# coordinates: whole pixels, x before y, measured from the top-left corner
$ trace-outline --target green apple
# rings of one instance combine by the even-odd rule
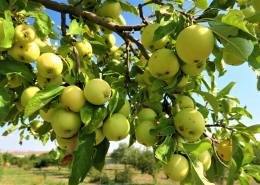
[[[96,141],[96,145],[100,144],[103,140],[104,140],[105,136],[103,133],[102,129],[101,128],[97,128],[95,131],[96,136],[95,137]]]
[[[114,2],[104,1],[103,6],[102,4],[103,15],[106,17],[110,17],[114,19],[117,19],[119,16],[121,12],[121,6],[119,2]]]
[[[203,168],[205,172],[206,171],[210,168],[211,164],[211,157],[208,151],[207,150],[199,154],[196,154],[196,155],[203,164]]]
[[[95,0],[83,0],[82,5],[86,8],[88,8],[96,5],[97,3],[97,1]]]
[[[99,56],[97,60],[97,64],[99,64],[100,62],[101,66],[102,66],[106,65],[108,61],[106,56]]]
[[[200,138],[200,137],[203,133],[204,132],[205,124],[204,118],[200,112],[192,108],[187,108],[183,109],[177,113],[174,119],[174,125],[176,129],[184,138],[185,139],[190,142],[195,141]]]
[[[226,64],[236,66],[242,65],[245,61],[240,60],[239,58],[232,54],[225,52],[223,54],[223,59]]]
[[[213,50],[215,38],[212,32],[208,27],[201,25],[193,25],[188,27],[181,31],[177,38],[176,48],[178,56],[185,62],[189,64],[194,65],[208,58],[212,52]]]
[[[169,49],[160,49],[155,52],[152,55],[148,63],[148,66],[151,73],[155,78],[162,80],[168,79],[174,77],[174,76],[178,71],[180,67],[180,65],[177,57],[173,51]]]
[[[15,73],[13,73],[11,79],[9,81],[9,87],[11,88],[15,88],[21,85],[22,85],[23,81],[23,78],[19,75]]]
[[[63,138],[58,135],[56,135],[56,140],[59,146],[64,149],[69,149],[69,148],[73,141],[74,137],[66,139],[67,138]]]
[[[184,179],[185,179],[189,172],[189,163],[187,159],[183,156],[179,154],[173,154],[173,155],[169,161],[165,164],[162,165],[162,169],[164,174],[165,174],[167,178],[171,179],[173,181],[178,181],[178,182],[183,180]]]
[[[85,85],[84,92],[85,98],[91,103],[95,105],[101,105],[109,101],[111,94],[111,88],[107,82],[101,79],[92,79]]]
[[[242,10],[242,11],[245,17],[245,18],[250,17],[254,15],[255,15],[255,9],[253,7],[249,7]]]
[[[168,40],[168,36],[166,36],[159,40],[155,42],[153,42],[154,35],[155,30],[161,25],[157,23],[156,23],[148,25],[144,28],[141,34],[141,41],[145,49],[146,49],[152,52],[153,53],[157,50],[162,48],[167,44]]]
[[[30,126],[33,131],[37,131],[37,130],[40,126],[41,128],[42,122],[37,120],[33,120],[30,124]]]
[[[114,46],[110,48],[110,50],[114,55],[116,52],[119,48],[120,47]]]
[[[44,77],[38,73],[37,76],[37,81],[39,85],[42,89],[46,87],[46,86],[50,84],[54,84],[61,85],[62,81],[62,77],[63,76],[59,75],[53,78],[48,78]]]
[[[63,67],[63,64],[60,58],[56,55],[52,53],[44,53],[38,58],[36,67],[40,75],[47,78],[54,78],[60,75],[62,71]]]
[[[131,111],[131,107],[129,102],[126,98],[125,101],[125,102],[124,106],[117,112],[122,114],[127,118],[128,117]]]
[[[75,46],[78,52],[80,61],[83,61],[88,59],[91,58],[92,54],[92,48],[91,44],[87,41],[77,41],[75,44]]]
[[[187,96],[181,96],[176,99],[175,98],[176,105],[177,103],[180,109],[187,108],[194,108],[194,103],[192,99]]]
[[[112,34],[113,32],[113,31],[105,27],[100,25],[100,30],[105,34]],[[112,18],[108,17],[103,18],[111,22],[115,23],[115,22]]]
[[[184,74],[182,79],[177,86],[178,87],[182,87],[186,85],[187,85],[189,77],[187,76],[189,75]]]
[[[123,115],[119,113],[114,113],[110,118],[106,119],[106,120],[103,125],[102,130],[105,136],[110,141],[119,141],[124,139],[128,136],[130,129],[130,125],[128,119]]]
[[[41,90],[37,87],[29,87],[23,91],[21,95],[21,102],[24,107],[26,107],[28,103],[35,94],[39,91]]]
[[[135,135],[137,142],[147,147],[153,146],[153,145],[157,143],[160,139],[159,137],[154,137],[149,134],[150,129],[155,129],[157,128],[157,124],[155,122],[151,121],[142,121],[144,122],[139,123],[136,129]]]
[[[104,13],[103,8],[103,6],[99,6],[96,10],[96,15],[101,16],[99,17],[104,17],[103,11]]]
[[[258,23],[255,27],[255,34],[259,34],[260,32],[260,24]]]
[[[69,85],[71,86],[67,86],[63,91],[60,96],[59,102],[63,107],[67,107],[74,112],[80,112],[81,108],[85,105],[86,101],[86,99],[84,95],[84,92],[78,87],[74,85]]]
[[[17,41],[22,43],[24,44],[28,44],[34,42],[34,41],[36,38],[36,33],[35,29],[31,26],[26,24],[22,24],[20,25],[19,25],[15,28],[14,32],[14,36]]]
[[[149,99],[151,99],[151,98],[154,94],[152,90],[152,85],[147,85],[146,88],[147,91],[149,96]]]
[[[198,75],[205,69],[206,65],[206,60],[203,60],[203,61],[195,65],[187,64],[186,64],[182,66],[181,65],[181,70],[186,74],[192,76],[196,76]]]
[[[232,141],[228,140],[225,140],[221,141],[218,145],[217,151],[220,157],[226,161],[229,161],[227,162],[231,161],[232,155]]]
[[[106,46],[110,48],[112,48],[116,42],[116,39],[114,35],[112,34],[104,34],[100,37],[102,37],[105,43],[105,47]]]
[[[9,50],[8,49],[8,54],[10,54],[15,60],[27,63],[31,63],[35,61],[39,58],[40,54],[40,50],[38,46],[38,45],[33,42],[28,44],[25,44],[21,42],[16,42],[13,47]]]
[[[50,122],[51,122],[52,115],[58,110],[60,109],[64,109],[60,107],[53,107],[55,108],[51,108],[46,111],[48,112],[46,112],[42,109],[40,109],[39,113],[41,118],[45,121]]]
[[[252,5],[255,10],[256,13],[259,13],[260,11],[260,1],[258,0],[251,0]]]
[[[16,106],[18,110],[22,112],[23,110],[24,112],[25,106],[23,106],[21,102],[21,98],[20,97],[16,103]]]
[[[122,15],[118,15],[120,16],[116,19],[115,18],[115,22],[119,24],[120,25],[126,25],[126,22],[123,16]]]
[[[148,85],[152,85],[151,81],[150,83],[150,77],[151,79],[152,75],[149,69],[148,69],[144,71],[143,76],[144,82]]]
[[[137,84],[141,87],[146,86],[146,82],[145,84],[143,74],[141,74],[137,73],[135,80],[135,81],[139,83]]]
[[[97,128],[99,128],[103,126],[103,121],[101,121]]]
[[[80,117],[80,115],[74,112],[69,111],[65,109],[59,109],[53,113],[51,120],[52,127],[56,134],[64,138],[70,138],[76,134],[80,128],[82,123]]]
[[[156,122],[155,116],[156,118],[157,116],[156,112],[149,108],[144,108],[139,112],[138,117],[138,122],[139,124],[143,122],[144,121],[149,121]]]

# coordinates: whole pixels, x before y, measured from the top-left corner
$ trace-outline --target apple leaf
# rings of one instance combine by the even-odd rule
[[[225,0],[213,0],[209,7],[210,8],[214,8],[223,10],[227,10],[228,8],[232,8],[236,2],[236,0],[227,0],[229,1]]]
[[[46,121],[45,120],[42,126],[41,124],[41,128],[40,126],[36,131],[39,135],[44,135],[45,134],[52,129],[52,127],[51,123],[50,123]]]
[[[111,117],[115,110],[117,106],[119,100],[120,94],[118,90],[116,89],[112,89],[112,95],[109,101],[109,110],[110,114],[109,117]]]
[[[217,94],[216,99],[218,100],[229,94],[231,90],[236,83],[237,82],[230,82],[228,85]]]
[[[4,12],[5,16],[5,20],[3,24],[4,32],[5,36],[3,41],[0,42],[0,47],[7,48],[11,48],[12,46],[12,41],[14,37],[14,28],[11,16],[12,15],[10,11],[8,10]]]
[[[165,82],[164,81],[159,79],[155,79],[152,84],[152,91],[156,91],[162,87],[166,86]]]
[[[87,135],[81,135],[81,132],[79,132],[78,147],[78,149],[77,150],[72,152],[73,158],[74,160],[72,169],[71,174],[69,180],[69,185],[77,185],[84,180],[87,174],[91,168],[92,167],[93,159],[94,149],[93,149],[95,141],[95,133],[94,133]]]
[[[0,11],[1,9],[4,13],[5,10],[8,10],[8,3],[5,1],[4,1],[0,3]]]
[[[55,40],[60,40],[60,36],[58,32],[53,28],[51,28],[51,30],[49,34],[48,35],[49,38]]]
[[[44,6],[41,4],[36,2],[30,1],[28,2],[27,3],[27,7],[24,9],[28,12],[29,11],[37,11],[41,10],[46,9],[45,6]]]
[[[162,112],[162,108],[163,108],[161,104],[159,103],[161,102],[157,102],[153,103],[150,101],[145,101],[144,104],[150,108],[152,109],[158,114]]]
[[[70,53],[72,53],[73,49],[74,48],[70,45],[61,45],[58,49],[59,54],[64,57],[68,55]]]
[[[195,5],[195,7],[197,7],[203,10],[208,8],[208,5],[207,0],[196,0]]]
[[[39,48],[42,53],[55,53],[55,52],[52,47],[47,44],[44,42],[37,38],[36,38],[34,42],[38,45]]]
[[[66,33],[67,35],[78,34],[82,34],[86,32],[87,25],[83,25],[81,21],[80,24],[78,24],[76,19],[73,19],[69,27],[69,29],[67,33]]]
[[[211,147],[212,142],[210,138],[206,137],[208,138],[205,138],[198,142],[194,143],[184,143],[182,144],[186,151],[194,154],[199,154],[207,150]]]
[[[206,171],[206,176],[208,180],[214,183],[215,181],[214,182],[214,177],[215,177],[219,176],[218,177],[223,175],[225,171],[225,167],[219,162],[215,155],[212,155],[211,160],[211,164],[210,168]]]
[[[106,159],[106,155],[108,151],[110,144],[106,137],[101,143],[93,147],[97,150],[97,152],[95,158],[93,160],[93,165],[97,170],[101,172],[105,164]]]
[[[130,3],[126,2],[128,1],[124,2],[120,1],[120,6],[121,4],[122,11],[130,13],[134,12],[133,11],[131,6]]]
[[[106,51],[107,52],[110,51],[108,47],[106,47],[99,42],[97,41],[88,41],[91,45],[92,46],[93,54],[100,55],[104,55]]]
[[[8,114],[10,106],[9,103],[9,94],[5,91],[4,87],[0,87],[0,122],[2,122]]]
[[[25,119],[33,113],[38,110],[42,107],[48,103],[54,98],[61,94],[65,87],[57,85],[58,84],[50,84],[46,86],[42,91],[38,91],[31,99],[28,103],[25,109],[24,115],[24,119]]]
[[[237,107],[233,107],[230,112],[233,113],[241,114],[242,115],[246,116],[251,119],[253,119],[252,115],[246,110],[246,108]]]
[[[167,36],[174,31],[175,31],[175,30],[177,26],[177,20],[171,20],[171,19],[167,21],[164,21],[164,18],[163,18],[160,23],[160,26],[156,29],[154,33],[153,42],[155,42],[165,37],[166,36]]]
[[[6,136],[13,132],[14,131],[18,128],[19,128],[19,125],[14,125],[11,127],[2,134],[2,136]]]
[[[44,133],[46,134],[40,136],[40,140],[42,141],[43,145],[43,146],[48,142],[49,138],[49,137],[48,133]]]
[[[249,22],[250,23],[259,23],[260,21],[260,13],[256,13],[255,15],[245,18],[244,19],[244,20]]]
[[[35,12],[31,12],[30,11],[31,15],[35,16],[35,22],[33,23],[33,27],[35,28],[37,36],[41,38],[43,38],[47,36],[50,32],[52,28],[51,20],[49,16],[45,13],[40,11],[33,11]]]
[[[253,43],[254,45],[254,49],[250,56],[249,55],[249,59],[248,62],[251,67],[253,67],[254,71],[258,77],[259,75],[260,77],[260,47],[258,41],[254,41]]]
[[[175,131],[175,129],[173,125],[174,123],[173,119],[160,118],[159,121],[159,125],[155,128],[157,129],[151,129],[149,133],[150,133],[151,136],[156,137],[157,135],[164,136],[170,135],[174,133]]]
[[[8,113],[6,117],[5,116],[4,121],[15,124],[18,124],[18,115],[20,111],[18,110],[15,104],[13,104],[10,108]]]
[[[164,162],[165,163],[167,163],[171,158],[173,154],[174,154],[176,141],[170,136],[167,136],[164,142],[156,149],[155,153],[155,157]]]

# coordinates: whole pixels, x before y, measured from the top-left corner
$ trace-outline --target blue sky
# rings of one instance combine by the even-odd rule
[[[260,93],[258,92],[256,87],[257,79],[256,75],[248,65],[247,62],[240,66],[231,66],[225,65],[227,72],[224,76],[216,79],[217,88],[222,89],[232,81],[237,82],[231,91],[230,96],[236,96],[241,102],[240,106],[242,107],[247,106],[247,110],[254,116],[252,120],[244,116],[242,120],[248,126],[255,124],[259,124],[260,116],[259,111],[260,99],[258,98]],[[3,151],[48,151],[56,148],[55,142],[48,141],[44,147],[40,140],[36,140],[31,136],[30,140],[23,139],[23,144],[19,146],[20,136],[18,131],[15,131],[6,137],[0,136],[0,149]],[[127,24],[132,25],[141,23],[139,16],[137,20],[134,14],[124,13],[121,14],[125,17]],[[55,23],[55,27],[61,25],[60,20],[60,13],[49,10],[44,10],[44,12],[48,14]],[[109,152],[111,152],[118,147],[118,142],[111,142]],[[119,46],[124,42],[117,34],[114,34],[117,40],[116,45]],[[151,11],[149,7],[145,5],[144,10],[144,16],[150,15]],[[138,6],[138,2],[139,3],[144,1],[131,0],[133,1],[128,1],[132,4]],[[0,134],[1,134],[11,126],[5,126],[2,128],[0,128]],[[132,34],[135,38],[140,39],[140,32],[136,32]],[[203,102],[201,97],[194,95],[195,100],[201,103]],[[204,74],[210,83],[210,79],[205,71],[201,74]],[[67,25],[71,24],[68,15],[67,16]],[[128,142],[129,138],[127,137],[126,139],[119,142]],[[138,144],[133,145],[137,147],[143,147]],[[191,2],[185,2],[187,7]],[[257,139],[260,140],[260,135],[257,135]],[[60,2],[65,2],[62,0],[54,0]],[[28,22],[32,23],[33,19]],[[214,74],[218,77],[218,73]],[[205,87],[202,91],[206,91]],[[210,120],[207,124],[211,124]],[[214,58],[210,57],[211,61]],[[209,3],[212,1],[210,0],[207,2]],[[57,28],[56,30],[60,32]]]

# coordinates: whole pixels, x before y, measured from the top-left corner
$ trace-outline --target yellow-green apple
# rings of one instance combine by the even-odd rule
[[[8,54],[10,54],[15,60],[27,63],[31,63],[35,61],[39,58],[40,54],[40,50],[38,46],[38,45],[33,42],[31,43],[25,44],[21,42],[16,42],[13,47],[9,50],[8,49]]]
[[[232,54],[225,52],[223,54],[223,59],[226,64],[236,66],[242,65],[245,61],[244,60],[240,60],[239,58]]]
[[[147,91],[149,96],[149,99],[151,99],[151,98],[154,94],[152,90],[152,85],[147,85],[146,88]]]
[[[113,32],[113,31],[105,27],[100,25],[100,30],[105,34],[112,34]],[[115,23],[115,22],[112,18],[108,17],[103,18],[111,22]]]
[[[153,53],[157,50],[162,48],[167,44],[168,40],[168,36],[166,36],[155,42],[153,42],[154,34],[155,30],[161,25],[157,23],[153,23],[155,24],[151,24],[145,27],[141,34],[141,41],[145,49],[146,49],[152,52]]]
[[[74,112],[79,112],[83,106],[84,106],[86,102],[86,97],[85,99],[84,93],[80,88],[74,85],[70,85],[65,88],[61,94],[60,97],[59,101],[60,103],[63,107],[67,107]]]
[[[46,87],[46,86],[50,84],[54,84],[61,85],[62,83],[62,77],[63,76],[59,75],[53,78],[48,78],[44,77],[38,73],[37,76],[37,81],[39,85],[42,89]]]
[[[208,27],[201,25],[193,25],[186,28],[178,35],[176,43],[176,48],[178,56],[186,63],[194,65],[208,58],[212,52],[213,50],[215,38],[212,32]]]
[[[15,73],[13,73],[11,79],[9,81],[9,87],[11,88],[15,88],[21,85],[22,85],[23,81],[23,78],[19,75]]]
[[[187,76],[189,75],[184,74],[182,80],[178,83],[177,87],[183,87],[183,86],[187,85],[189,77]]]
[[[38,120],[33,120],[30,124],[30,126],[33,131],[37,131],[37,130],[40,126],[41,128],[42,122]]]
[[[131,109],[131,107],[129,102],[126,98],[125,100],[125,105],[124,103],[123,107],[117,112],[122,114],[127,118],[129,116]]]
[[[245,17],[245,18],[250,17],[254,15],[255,15],[255,9],[253,7],[249,7],[242,10],[242,11]]]
[[[139,124],[144,121],[150,121],[154,122],[156,121],[155,117],[157,116],[156,112],[149,108],[144,108],[139,112],[138,117],[138,122]]]
[[[117,19],[119,16],[121,12],[121,6],[119,2],[114,2],[104,1],[103,6],[102,4],[103,15],[106,17],[110,17],[114,19]]]
[[[21,102],[21,98],[20,97],[16,103],[16,106],[18,110],[22,112],[23,110],[24,112],[25,106],[23,106]]]
[[[157,124],[153,121],[151,121],[147,120],[149,121],[144,121],[138,124],[137,128],[136,129],[135,135],[137,142],[147,147],[153,146],[153,145],[157,143],[160,139],[159,137],[154,137],[149,134],[150,129],[155,129],[157,128]]]
[[[95,105],[101,105],[105,103],[110,99],[111,93],[111,88],[107,82],[101,79],[92,79],[85,85],[84,92],[85,98],[91,103]]]
[[[135,80],[137,83],[138,81],[138,85],[142,87],[147,85],[145,84],[143,74],[141,74],[137,73]]]
[[[163,80],[168,79],[174,76],[178,71],[180,67],[180,65],[177,57],[173,51],[169,49],[160,49],[158,50],[152,54],[151,58],[149,59],[148,66],[151,73],[154,77]]]
[[[260,32],[260,24],[258,23],[255,27],[255,34],[259,34]],[[0,49],[0,51],[1,51],[1,50]]]
[[[78,52],[80,61],[83,61],[88,59],[91,58],[92,52],[92,47],[90,43],[87,41],[83,40],[81,41],[77,41],[75,44],[75,46]]]
[[[185,179],[189,172],[189,163],[187,159],[183,156],[179,154],[173,154],[172,158],[165,164],[162,165],[162,169],[164,174],[165,174],[167,178],[171,179],[172,181],[176,181],[178,182],[183,180],[184,179]]]
[[[53,113],[51,120],[52,127],[56,134],[64,138],[70,138],[76,134],[80,128],[82,123],[81,124],[81,120],[79,114],[76,113],[65,109],[59,109]]]
[[[110,141],[119,141],[124,139],[128,136],[130,129],[130,125],[128,119],[123,115],[119,113],[114,113],[110,118],[106,119],[102,127],[102,130],[106,138]]]
[[[174,119],[174,125],[176,129],[179,133],[181,135],[188,141],[190,142],[195,141],[200,138],[200,137],[203,133],[204,132],[205,124],[204,118],[201,113],[193,108],[185,108],[183,109],[177,113]]]
[[[34,41],[36,38],[36,33],[35,29],[31,26],[26,24],[22,24],[20,25],[19,25],[15,28],[14,32],[14,36],[17,41],[22,43],[27,44],[34,42]]]
[[[51,108],[46,111],[48,112],[46,112],[42,109],[40,109],[39,114],[40,112],[40,116],[44,121],[51,122],[52,115],[55,114],[53,113],[60,109],[64,109],[61,107],[53,107],[55,108]]]
[[[116,39],[114,35],[112,34],[104,34],[100,37],[102,37],[105,43],[105,47],[106,46],[110,48],[112,48],[116,42]]]
[[[67,138],[63,138],[58,135],[56,135],[56,140],[59,146],[64,149],[69,149],[69,148],[73,141],[74,137],[66,139]]]
[[[118,15],[120,16],[116,19],[115,18],[115,22],[119,24],[120,25],[126,25],[126,22],[123,16],[122,15]]]
[[[150,83],[150,77],[151,79],[152,75],[149,69],[148,69],[144,71],[143,76],[144,82],[148,85],[152,85],[151,81]]]
[[[181,65],[181,70],[186,74],[192,76],[196,76],[198,75],[205,69],[206,65],[206,60],[203,60],[203,61],[195,65],[187,64],[186,64],[182,66]]]
[[[24,107],[26,107],[28,103],[35,94],[39,91],[41,90],[37,87],[30,86],[32,87],[29,87],[22,92],[21,98],[21,102]]]
[[[44,53],[38,58],[36,67],[40,75],[47,78],[54,78],[60,75],[62,71],[63,67],[63,64],[60,58],[56,55],[52,53]]]
[[[99,128],[103,126],[103,121],[101,121],[97,128]]]
[[[207,150],[199,154],[196,154],[196,155],[202,163],[203,165],[203,170],[206,171],[210,168],[211,164],[211,157],[208,151]]]
[[[221,141],[218,145],[218,146],[217,150],[220,157],[226,161],[231,161],[232,151],[232,142],[229,140],[225,140]]]
[[[104,140],[105,136],[103,133],[102,129],[101,128],[97,128],[95,131],[96,136],[95,137],[96,141],[96,145],[100,144],[103,140]]]
[[[178,105],[180,109],[187,108],[194,108],[194,103],[192,99],[187,96],[181,96],[176,99],[175,100],[175,101]]]
[[[120,47],[114,46],[110,48],[110,50],[114,55],[115,53],[119,48]]]
[[[260,11],[260,1],[258,0],[251,0],[252,5],[255,10],[256,13],[259,13]]]
[[[105,66],[103,65],[107,64],[107,60],[106,56],[99,56],[97,60],[97,64],[101,63],[102,65],[100,66]]]
[[[103,8],[103,6],[99,6],[96,10],[96,15],[101,16],[99,17],[104,17],[103,11],[104,13]]]

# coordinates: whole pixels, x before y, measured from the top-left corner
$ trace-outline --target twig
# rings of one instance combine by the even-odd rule
[[[139,54],[136,50],[131,42],[129,42],[130,44],[130,48],[133,53],[136,57],[140,59],[140,55]]]
[[[61,15],[61,26],[62,36],[66,36],[66,14],[62,12]]]
[[[84,1],[82,0],[81,0],[75,4],[74,3],[74,7],[76,7],[82,3]]]
[[[126,55],[127,55],[125,59],[126,71],[125,78],[125,82],[127,93],[130,100],[131,97],[128,90],[128,83],[131,81],[129,75],[129,69],[130,65],[129,63],[130,55],[130,51],[129,53],[130,49],[130,43],[128,39],[125,39],[126,47]]]
[[[212,141],[213,144],[214,142],[219,144],[219,141],[216,139],[211,137],[205,132],[203,132],[203,134],[205,137],[209,137]]]
[[[75,46],[73,41],[71,39],[71,44],[73,47],[73,51],[75,55],[76,58],[77,68],[78,75],[80,75],[81,71],[80,67],[80,63],[79,56],[76,46]]]

